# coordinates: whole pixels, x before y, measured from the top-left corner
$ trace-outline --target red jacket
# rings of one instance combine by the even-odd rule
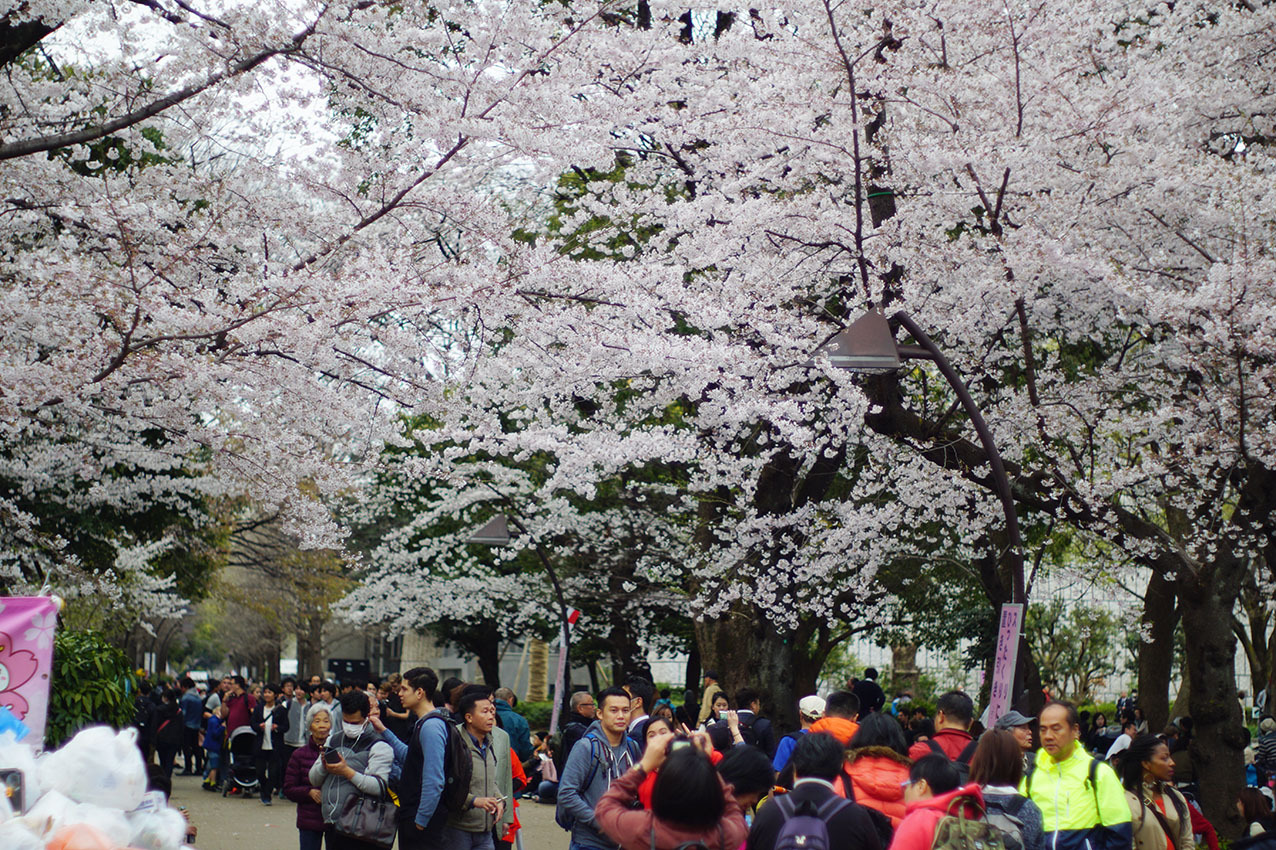
[[[848,754],[846,772],[851,778],[855,802],[881,812],[889,817],[893,828],[898,828],[906,813],[902,783],[908,779],[911,761],[890,748],[875,746],[857,749]]]
[[[622,850],[650,850],[654,830],[656,850],[672,850],[685,843],[701,841],[711,850],[738,850],[745,841],[748,832],[741,809],[729,787],[721,784],[725,799],[725,809],[720,825],[703,831],[687,831],[656,819],[651,811],[630,808],[637,798],[637,791],[647,774],[639,767],[635,767],[614,782],[596,805],[595,816],[602,832],[619,844]]]
[[[913,802],[907,805],[907,814],[894,834],[889,850],[929,850],[932,846],[936,827],[940,820],[948,813],[949,805],[954,797],[965,795],[973,796],[982,807],[983,799],[978,785],[973,783],[938,796]],[[975,817],[978,813],[972,809],[967,815]]]
[[[955,761],[962,751],[970,744],[972,737],[968,732],[951,728],[946,728],[939,731],[930,739],[939,745],[948,758]],[[910,749],[908,755],[914,762],[925,756],[934,752],[927,741],[917,741]]]

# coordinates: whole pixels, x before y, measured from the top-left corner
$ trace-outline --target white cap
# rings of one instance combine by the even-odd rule
[[[826,703],[825,699],[817,695],[809,695],[802,698],[799,702],[799,712],[808,718],[813,720],[817,720],[823,717],[826,707]]]

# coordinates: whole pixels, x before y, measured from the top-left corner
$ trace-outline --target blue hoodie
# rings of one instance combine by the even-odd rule
[[[641,759],[641,753],[636,743],[625,735],[617,746],[611,747],[599,722],[594,721],[584,735],[574,746],[568,757],[559,783],[556,817],[560,824],[571,820],[571,843],[601,850],[614,850],[618,845],[603,834],[594,815],[594,808],[614,780],[622,776]]]

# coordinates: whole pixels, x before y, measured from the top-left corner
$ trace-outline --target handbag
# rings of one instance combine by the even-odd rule
[[[357,793],[347,797],[333,824],[334,831],[343,836],[374,843],[381,847],[390,848],[395,841],[397,830],[397,808],[387,795],[388,787],[384,779],[375,776],[381,788],[380,794],[373,796]]]

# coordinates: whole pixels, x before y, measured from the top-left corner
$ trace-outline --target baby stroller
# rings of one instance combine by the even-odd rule
[[[256,733],[250,726],[241,726],[231,733],[227,747],[229,755],[228,762],[225,768],[225,780],[223,786],[223,797],[237,789],[245,798],[253,796],[260,788],[255,763]]]

